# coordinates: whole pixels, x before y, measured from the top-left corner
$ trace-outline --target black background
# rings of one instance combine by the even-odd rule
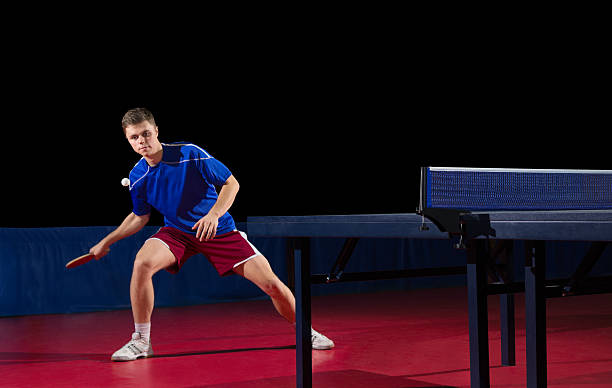
[[[239,222],[251,215],[288,215],[413,212],[418,204],[419,168],[425,166],[610,169],[609,80],[607,59],[595,42],[560,33],[538,38],[503,32],[424,29],[417,32],[400,24],[379,23],[375,29],[367,24],[316,36],[303,32],[297,37],[272,28],[248,29],[230,35],[230,28],[185,44],[179,39],[163,42],[143,36],[135,41],[94,38],[65,46],[44,35],[12,48],[4,85],[2,153],[4,210],[0,222],[1,227],[28,227],[116,225],[132,210],[128,190],[119,184],[139,159],[123,136],[120,120],[127,109],[144,106],[155,114],[161,142],[188,141],[199,145],[229,167],[242,186],[231,212]]]

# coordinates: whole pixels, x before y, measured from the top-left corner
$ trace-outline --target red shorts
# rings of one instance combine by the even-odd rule
[[[247,240],[246,236],[243,232],[235,231],[216,236],[212,239],[207,241],[201,241],[193,235],[184,232],[172,227],[162,227],[159,231],[149,238],[159,240],[165,244],[174,255],[177,261],[165,270],[171,273],[177,273],[185,262],[192,256],[199,253],[203,254],[215,268],[222,277],[231,274],[234,268],[261,253]]]

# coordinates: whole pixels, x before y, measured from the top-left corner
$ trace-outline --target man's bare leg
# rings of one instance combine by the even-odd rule
[[[149,239],[144,244],[136,256],[133,269],[130,286],[130,296],[134,321],[136,323],[143,323],[150,322],[154,304],[154,292],[152,280],[153,275],[159,271],[173,264],[176,260],[174,256],[164,243],[156,239]]]
[[[295,323],[295,300],[294,296],[290,290],[273,272],[266,258],[262,255],[258,255],[239,266],[233,269],[235,272],[249,280],[255,284],[271,298],[274,305],[279,314],[285,318],[291,324]]]
[[[289,289],[273,272],[266,258],[262,255],[258,255],[239,266],[234,269],[235,272],[251,281],[266,293],[271,298],[274,305],[279,314],[285,318],[291,324],[295,324],[295,297]],[[333,348],[335,343],[320,333],[312,330],[312,345],[313,349],[322,350],[327,350]]]
[[[154,292],[152,280],[153,275],[160,270],[171,265],[176,261],[174,256],[164,243],[156,239],[148,239],[138,253],[135,259],[130,286],[130,296],[135,326],[135,332],[132,336],[132,340],[112,355],[111,359],[115,361],[128,361],[143,357],[151,356],[153,352],[149,339],[151,317],[154,305]]]

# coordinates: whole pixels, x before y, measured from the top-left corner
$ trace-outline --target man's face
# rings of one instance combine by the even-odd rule
[[[125,130],[126,137],[131,145],[134,151],[143,156],[150,156],[157,152],[161,149],[161,145],[157,138],[158,134],[157,128],[147,121],[145,121],[140,123],[126,127]]]

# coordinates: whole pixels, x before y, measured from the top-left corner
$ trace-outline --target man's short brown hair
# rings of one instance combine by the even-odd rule
[[[123,117],[122,121],[122,125],[124,132],[127,127],[131,125],[135,125],[141,123],[145,121],[149,122],[151,125],[156,126],[154,118],[152,113],[148,109],[144,108],[134,108],[127,111]]]

